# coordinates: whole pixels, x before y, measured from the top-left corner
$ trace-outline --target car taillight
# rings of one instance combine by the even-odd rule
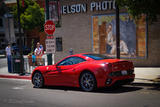
[[[108,68],[106,65],[109,63],[102,63],[101,65],[103,70],[106,72],[107,72]]]
[[[112,69],[112,64],[110,63],[108,63],[107,67],[109,68],[107,69],[111,71]]]

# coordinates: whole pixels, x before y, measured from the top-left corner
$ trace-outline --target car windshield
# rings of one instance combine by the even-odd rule
[[[112,58],[104,55],[98,54],[83,54],[83,55],[91,58],[95,60],[101,60],[106,59],[110,59]]]

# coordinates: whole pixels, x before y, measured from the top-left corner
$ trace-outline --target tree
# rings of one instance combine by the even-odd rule
[[[158,15],[160,15],[160,8],[159,3],[160,5],[160,0],[116,0],[116,11],[116,16],[118,16],[117,18],[116,19],[116,29],[117,29],[116,33],[116,37],[117,53],[117,58],[120,58],[120,50],[119,46],[120,46],[119,40],[120,42],[119,37],[120,39],[119,30],[120,28],[119,27],[119,15],[118,15],[117,14],[119,14],[119,10],[120,9],[117,10],[118,7],[127,9],[130,14],[136,19],[140,18],[142,14],[145,14],[150,21],[152,22],[157,20]]]
[[[0,10],[0,16],[2,16],[7,12],[7,8],[4,2],[5,1],[0,1],[0,8],[1,12]]]
[[[24,0],[24,8],[22,5],[22,1],[20,1],[20,13],[21,13],[20,17],[20,21],[23,29],[26,30],[30,30],[35,28],[39,28],[40,31],[43,31],[43,26],[45,22],[45,17],[44,10],[45,9],[41,8],[40,7],[35,1],[31,0]],[[13,9],[13,14],[17,22],[18,17],[17,19],[18,16],[17,15],[17,6],[14,6]]]
[[[124,7],[127,8],[128,12],[135,18],[138,18],[143,14],[147,15],[148,19],[152,21],[156,21],[157,20],[157,16],[160,15],[160,8],[159,3],[160,5],[160,0],[116,0],[116,4],[117,3],[119,7],[124,8]]]

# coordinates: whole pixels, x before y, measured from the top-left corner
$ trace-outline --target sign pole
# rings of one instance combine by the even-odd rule
[[[117,59],[120,59],[120,26],[119,23],[120,25],[119,20],[119,8],[117,4],[116,5],[116,55]]]
[[[46,20],[49,20],[49,0],[45,0],[45,4],[46,14]],[[47,57],[48,65],[52,65],[52,54],[50,53],[51,54],[47,54]],[[48,34],[47,36],[49,36]]]
[[[24,72],[24,62],[23,55],[22,44],[23,46],[22,41],[22,35],[21,28],[20,17],[20,13],[19,0],[17,0],[17,9],[18,13],[17,11],[18,15],[18,26],[19,30],[18,28],[19,34],[18,32],[19,38],[19,42],[20,56],[20,62],[21,60],[20,69],[20,75],[26,74]]]

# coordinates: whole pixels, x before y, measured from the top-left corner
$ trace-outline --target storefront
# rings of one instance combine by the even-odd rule
[[[98,1],[100,0],[60,0],[61,8],[61,27],[57,28],[54,35],[56,40],[56,46],[55,63],[64,57],[69,55],[69,52],[72,48],[74,54],[79,53],[93,52],[113,56],[111,57],[115,57],[115,36],[116,32],[115,11],[115,1],[104,0]],[[160,52],[160,44],[159,46],[160,37],[159,33],[160,19],[156,22],[149,25],[144,14],[139,20],[135,20],[124,10],[120,10],[120,40],[121,58],[130,60],[134,62],[135,66],[160,66],[160,56],[159,58]]]

